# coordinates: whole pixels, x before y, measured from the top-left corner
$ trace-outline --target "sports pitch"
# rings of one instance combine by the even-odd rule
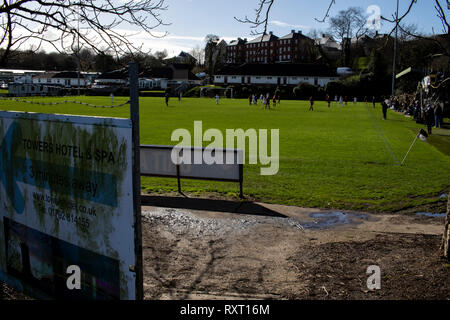
[[[214,127],[225,133],[225,129],[279,129],[280,155],[279,172],[273,176],[260,176],[260,165],[244,165],[244,195],[249,199],[272,203],[312,207],[393,212],[410,208],[433,208],[444,213],[447,199],[439,196],[450,191],[450,131],[443,129],[435,129],[427,142],[417,141],[403,166],[399,166],[419,129],[423,126],[400,114],[388,110],[388,120],[383,120],[379,103],[374,110],[371,104],[351,103],[343,107],[333,104],[329,110],[325,102],[317,101],[314,106],[314,111],[308,111],[309,105],[308,101],[282,101],[275,109],[265,110],[258,106],[250,105],[247,99],[221,99],[218,106],[213,98],[171,98],[167,108],[163,98],[142,97],[140,101],[141,144],[156,144],[173,145],[178,143],[170,141],[173,130],[184,127],[193,133],[194,121],[202,120],[203,131]],[[70,103],[43,106],[10,100],[0,100],[0,109],[4,110],[114,117],[129,117],[129,105],[116,108],[96,108]],[[182,180],[182,188],[184,192],[197,195],[210,194],[226,197],[237,197],[239,188],[236,183],[190,180]],[[177,179],[150,178],[142,177],[142,188],[145,193],[169,193],[177,190]],[[67,98],[26,98],[26,100],[37,102],[55,102],[67,100],[78,100],[86,103],[110,106],[110,97],[73,97]],[[127,98],[115,97],[114,104],[126,102]]]

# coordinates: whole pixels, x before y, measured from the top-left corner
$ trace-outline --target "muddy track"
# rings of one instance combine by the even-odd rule
[[[438,253],[443,227],[441,219],[418,217],[383,215],[355,216],[344,223],[314,229],[314,222],[320,222],[320,215],[307,214],[298,209],[284,208],[285,217],[272,217],[242,214],[151,207],[143,209],[144,275],[144,290],[146,299],[450,299],[450,268],[440,258]],[[368,290],[366,269],[370,265],[378,265],[381,269],[382,289],[374,291]],[[268,206],[270,210],[277,211],[277,206]]]

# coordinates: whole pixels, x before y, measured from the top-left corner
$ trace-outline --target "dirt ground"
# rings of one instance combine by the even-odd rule
[[[142,217],[145,299],[156,300],[201,299],[329,299],[333,300],[374,299],[450,299],[450,264],[439,257],[439,250],[444,224],[444,217],[427,217],[408,214],[373,214],[342,211],[331,211],[255,203],[243,203],[213,199],[196,199],[154,196],[148,198],[143,202],[153,206],[142,206]],[[378,265],[381,271],[381,289],[372,291],[367,288],[367,268],[371,265]],[[30,299],[3,284],[3,293],[0,289],[0,299]]]
[[[186,209],[152,207],[143,207],[143,229],[144,287],[145,299],[396,299],[450,299],[450,265],[439,257],[439,250],[444,224],[444,218],[424,217],[405,215],[360,214],[348,212],[341,214],[317,210],[273,205],[253,204],[253,208],[223,209],[235,213]],[[367,289],[367,268],[372,264],[381,268],[381,289],[372,291]],[[179,204],[184,208],[190,206]]]

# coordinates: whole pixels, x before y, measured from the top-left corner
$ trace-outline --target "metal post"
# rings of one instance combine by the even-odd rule
[[[182,194],[181,188],[180,171],[180,166],[178,163],[176,166],[177,172],[177,176],[178,192],[180,194]]]
[[[138,80],[138,67],[137,63],[133,62],[129,64],[130,104],[130,116],[132,124],[133,158],[133,210],[134,214],[135,244],[135,254],[136,258],[134,271],[136,275],[136,300],[143,300],[143,274],[142,251],[142,238],[141,215],[141,188],[140,165],[140,158],[139,113],[139,103]]]
[[[239,167],[239,177],[240,191],[240,195],[239,195],[242,200],[244,198],[243,193],[243,164],[240,164]]]
[[[395,36],[394,49],[393,65],[392,84],[392,99],[395,95],[395,81],[396,63],[397,49],[398,29],[398,18],[399,4],[399,0],[397,0],[396,20]],[[392,100],[391,98],[391,106],[389,107],[392,107],[393,98]]]
[[[81,70],[80,53],[80,12],[80,6],[78,6],[78,14],[77,33],[78,31],[77,38],[77,58],[78,76],[78,89],[77,91],[79,97],[80,95],[80,74]]]

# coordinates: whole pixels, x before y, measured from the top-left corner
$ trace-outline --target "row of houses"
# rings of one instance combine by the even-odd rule
[[[331,69],[324,65],[320,64],[311,64],[267,64],[263,65],[259,64],[227,65],[217,72],[214,77],[214,83],[218,85],[263,85],[270,86],[274,85],[283,86],[294,86],[302,82],[317,86],[323,87],[331,81],[337,81],[339,77],[335,70]]]
[[[35,70],[18,70],[0,69],[0,81],[7,85],[9,93],[16,96],[23,95],[44,95],[56,92],[58,88],[90,88],[100,90],[109,90],[128,86],[129,82],[128,78],[128,69],[124,68],[118,70],[102,73],[89,73],[83,72],[79,73],[75,71],[50,72]],[[189,86],[197,85],[201,84],[201,80],[190,71],[190,67],[186,64],[172,64],[166,66],[147,69],[142,71],[139,76],[139,87],[141,90],[150,89],[165,89],[169,87],[184,85]]]
[[[339,77],[335,70],[329,68],[324,65],[312,63],[308,64],[255,64],[227,65],[220,69],[213,77],[215,85],[263,85],[294,86],[302,82],[322,87],[331,81],[337,81]],[[56,95],[59,88],[84,88],[88,87],[101,92],[128,86],[128,70],[126,68],[97,75],[78,74],[77,72],[40,72],[30,78],[26,77],[27,81],[18,81],[9,84],[9,93],[16,96],[27,95]],[[186,65],[180,64],[175,64],[168,66],[149,69],[142,72],[139,77],[139,86],[140,90],[149,89],[163,89],[181,87],[185,88],[199,85],[203,82],[190,71]]]

